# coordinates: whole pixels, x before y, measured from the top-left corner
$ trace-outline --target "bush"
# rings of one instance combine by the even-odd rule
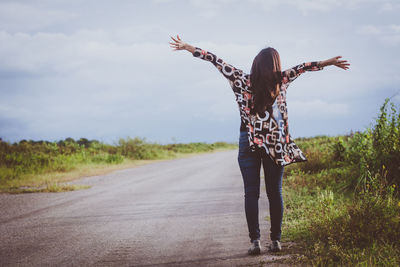
[[[162,153],[161,145],[153,143],[146,143],[144,139],[136,138],[133,139],[129,138],[127,140],[123,139],[119,139],[119,148],[123,156],[134,159],[156,159],[161,157]]]

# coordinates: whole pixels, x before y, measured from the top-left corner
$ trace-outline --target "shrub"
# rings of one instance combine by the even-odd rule
[[[162,153],[161,154],[162,149],[161,145],[153,143],[146,143],[144,139],[138,138],[128,138],[127,140],[121,139],[119,141],[119,148],[121,152],[122,155],[133,159],[156,159],[161,157]]]

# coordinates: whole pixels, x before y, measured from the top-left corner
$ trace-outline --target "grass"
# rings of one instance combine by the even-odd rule
[[[0,192],[17,193],[40,192],[59,192],[83,189],[88,187],[65,184],[71,181],[82,177],[105,174],[118,169],[129,168],[160,160],[185,157],[197,154],[236,148],[238,145],[221,142],[211,144],[203,143],[176,144],[162,145],[155,143],[149,143],[142,139],[136,138],[120,139],[118,145],[111,145],[103,144],[95,140],[90,141],[84,138],[77,141],[68,138],[58,142],[23,140],[18,143],[10,144],[0,140]]]
[[[299,264],[311,266],[400,266],[400,192],[399,188],[400,136],[400,113],[392,106],[392,114],[386,113],[387,100],[382,108],[376,123],[369,128],[362,132],[340,137],[318,137],[298,140],[298,144],[307,154],[309,161],[289,166],[285,171],[284,189],[285,211],[283,226],[283,241],[296,243],[295,247],[287,251],[287,253],[298,254],[298,258],[285,262],[289,264]]]
[[[335,189],[335,186],[326,186],[325,182],[320,185],[314,183],[304,186],[304,179],[297,180],[303,175],[298,176],[296,172],[290,172],[287,178],[284,190],[285,207],[284,230],[285,241],[294,241],[298,244],[297,251],[303,255],[297,260],[308,265],[322,266],[398,266],[400,262],[400,247],[398,243],[400,236],[400,213],[399,200],[395,198],[387,198],[374,195],[370,193],[361,193],[353,194],[349,192]],[[324,172],[324,178],[334,178],[338,172]]]
[[[24,188],[24,187],[13,189],[10,190],[9,193],[17,194],[20,193],[35,193],[42,192],[52,193],[63,192],[72,191],[91,188],[89,187],[91,186],[83,185],[78,185],[60,184],[56,182],[50,182],[52,183],[48,183],[44,186],[35,188],[36,187],[30,187]]]
[[[39,174],[28,174],[22,175],[17,179],[7,180],[0,182],[0,192],[5,193],[21,193],[44,192],[58,192],[71,191],[90,188],[74,185],[68,185],[67,183],[78,179],[84,177],[100,175],[103,175],[119,169],[131,168],[146,164],[156,160],[135,160],[125,159],[122,163],[118,164],[96,163],[79,164],[67,171],[56,171],[46,172]],[[49,188],[51,187],[58,187],[58,190],[42,190],[45,188]]]

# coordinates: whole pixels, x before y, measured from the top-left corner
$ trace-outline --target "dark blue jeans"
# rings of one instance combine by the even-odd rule
[[[245,211],[248,227],[250,240],[252,241],[260,238],[258,201],[260,192],[260,173],[261,163],[262,163],[264,171],[266,190],[269,203],[271,226],[271,231],[270,236],[271,240],[281,240],[281,228],[283,213],[282,184],[282,180],[284,168],[274,163],[272,159],[268,156],[263,157],[260,153],[250,151],[248,139],[246,131],[240,131],[238,160],[244,183],[245,199]]]

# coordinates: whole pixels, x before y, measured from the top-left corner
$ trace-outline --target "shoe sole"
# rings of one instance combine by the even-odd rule
[[[282,250],[280,249],[276,249],[272,250],[274,249],[269,249],[269,252],[279,252]]]
[[[257,255],[261,253],[261,249],[259,248],[257,249],[256,249],[252,251],[248,251],[248,254],[251,255]]]

